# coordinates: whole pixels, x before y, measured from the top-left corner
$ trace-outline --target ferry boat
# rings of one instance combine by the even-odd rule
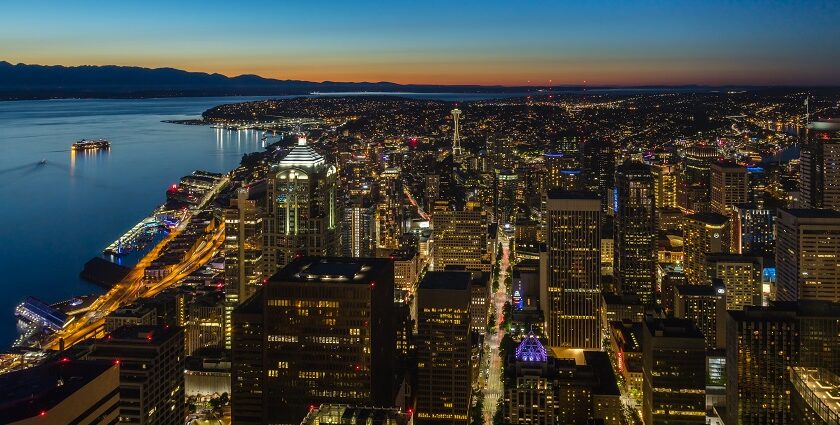
[[[71,145],[71,149],[75,151],[97,150],[101,150],[110,149],[111,145],[109,141],[104,139],[91,140],[83,139],[76,142]]]

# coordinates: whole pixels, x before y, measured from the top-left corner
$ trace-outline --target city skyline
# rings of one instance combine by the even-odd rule
[[[7,5],[0,21],[1,59],[14,63],[76,65],[113,65],[174,68],[227,75],[254,74],[269,78],[320,81],[386,81],[405,84],[469,84],[514,86],[609,85],[840,85],[840,40],[834,25],[840,13],[837,3],[814,1],[800,3],[774,2],[769,6],[762,2],[654,2],[628,3],[605,1],[583,5],[530,4],[513,10],[505,3],[436,3],[431,7],[365,2],[342,5],[307,4],[279,5],[253,1],[236,8],[221,4],[189,4],[167,5],[154,1],[141,4],[94,5],[88,2],[40,7],[21,3]]]

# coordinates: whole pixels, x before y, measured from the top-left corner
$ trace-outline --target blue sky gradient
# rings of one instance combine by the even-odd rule
[[[345,2],[229,1],[28,1],[6,0],[0,7],[0,61],[47,64],[111,64],[177,68],[234,75],[250,73],[274,78],[345,81],[388,81],[411,83],[539,85],[559,85],[726,84],[840,84],[840,1],[653,1],[431,1],[415,2],[349,1]]]

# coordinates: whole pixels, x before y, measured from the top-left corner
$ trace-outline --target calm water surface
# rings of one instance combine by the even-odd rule
[[[196,118],[205,110],[216,105],[258,99],[225,97],[221,98],[180,98],[133,100],[56,100],[0,102],[0,280],[0,349],[4,348],[16,337],[14,308],[24,297],[32,295],[50,303],[84,294],[101,293],[101,288],[80,279],[78,275],[84,264],[164,201],[167,186],[196,169],[225,172],[237,166],[244,153],[262,150],[260,135],[253,131],[230,132],[203,126],[192,126],[164,123],[160,120]],[[83,138],[107,138],[113,143],[110,152],[70,155],[70,143]],[[409,97],[446,100],[474,100],[513,96],[503,95],[425,94],[421,95],[401,94]]]

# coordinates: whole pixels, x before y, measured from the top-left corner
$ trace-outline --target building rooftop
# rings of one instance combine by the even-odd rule
[[[722,295],[726,292],[723,287],[719,285],[697,285],[684,284],[680,285],[676,285],[675,290],[680,294],[684,296],[688,296],[709,297]]]
[[[687,216],[688,219],[700,222],[705,224],[712,225],[724,225],[728,221],[727,217],[717,213],[707,212],[699,212]]]
[[[106,343],[119,343],[123,342],[134,343],[159,343],[169,338],[178,333],[181,328],[176,326],[162,325],[128,325],[119,328],[113,331],[100,341]]]
[[[0,375],[0,423],[10,423],[44,414],[67,398],[110,369],[117,366],[112,362],[106,361],[83,361],[64,358],[54,362]],[[58,421],[69,420],[73,418],[53,418]],[[51,423],[48,419],[42,423]]]
[[[409,421],[409,415],[396,408],[388,408],[370,407],[336,404],[323,404],[316,408],[312,408],[304,418],[300,425],[334,424],[339,425],[406,425]]]
[[[779,208],[779,212],[789,214],[797,218],[818,219],[840,219],[840,211],[838,211],[827,209],[797,209]]]
[[[472,274],[465,271],[431,271],[426,273],[419,285],[419,289],[446,290],[467,290],[472,280]]]
[[[391,259],[373,258],[323,257],[302,257],[293,261],[272,276],[269,280],[273,282],[353,282],[363,284],[367,284],[381,273],[384,268],[391,264]]]
[[[693,321],[689,319],[670,318],[664,319],[656,319],[648,318],[645,324],[650,333],[656,337],[677,338],[698,338],[703,339],[704,337],[702,333],[697,327]]]
[[[308,145],[305,137],[301,136],[297,143],[283,159],[282,158],[278,164],[282,168],[293,167],[297,167],[301,166],[306,167],[317,167],[323,165],[325,162],[324,157],[317,153],[312,147]]]
[[[531,332],[526,336],[525,336],[516,349],[515,354],[517,360],[527,362],[546,362],[548,357],[547,352],[543,345],[535,335]]]
[[[592,200],[600,200],[600,196],[595,193],[587,191],[567,191],[560,189],[553,189],[548,192],[548,199],[569,199]]]

